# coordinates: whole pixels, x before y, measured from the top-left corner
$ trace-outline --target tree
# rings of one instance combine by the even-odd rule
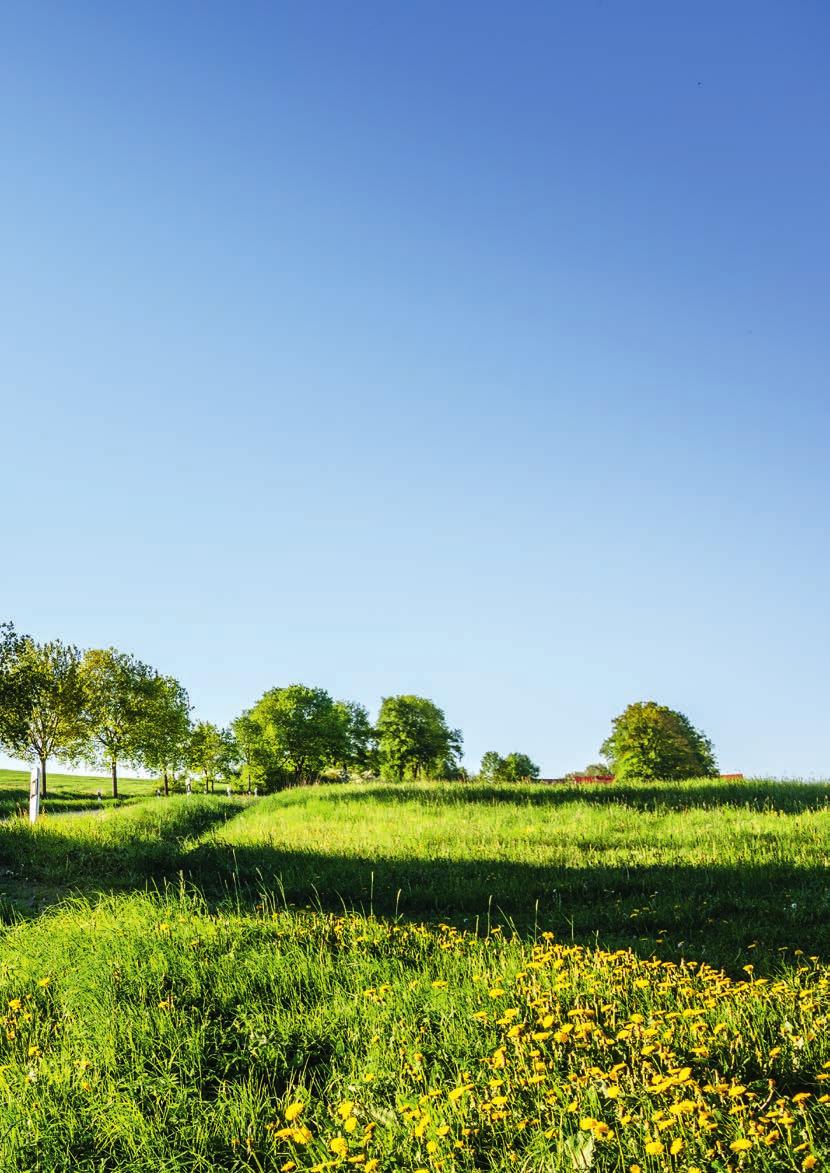
[[[236,772],[237,755],[235,741],[230,731],[221,729],[212,723],[201,721],[192,728],[187,758],[189,766],[200,774],[204,781],[205,793],[214,791],[216,781],[234,776]]]
[[[89,650],[84,654],[80,669],[85,696],[84,713],[86,740],[84,755],[90,763],[108,766],[111,770],[113,799],[118,797],[118,763],[140,764],[143,756],[143,739],[155,675],[149,667],[128,654],[110,648]]]
[[[362,771],[375,769],[377,764],[375,733],[370,721],[367,709],[357,702],[335,701],[335,709],[342,725],[342,744],[337,759],[332,763],[341,766],[346,773],[350,768]]]
[[[27,636],[15,642],[7,670],[6,689],[18,699],[19,712],[10,720],[4,719],[4,745],[13,755],[38,761],[41,768],[41,795],[47,795],[47,762],[54,756],[75,757],[82,747],[85,734],[84,711],[85,695],[81,670],[81,654],[77,648],[57,640],[39,644]]]
[[[17,634],[12,623],[4,622],[0,624],[0,745],[12,749],[25,739],[32,703],[30,683],[19,670],[20,656],[24,646],[24,637]]]
[[[538,766],[525,754],[514,752],[502,758],[496,751],[489,751],[483,756],[479,773],[480,779],[491,783],[504,782],[516,782],[535,779],[539,777],[540,771]]]
[[[240,720],[238,728],[245,746],[244,755],[268,786],[279,787],[289,782],[296,784],[316,781],[327,766],[347,764],[353,755],[361,753],[362,721],[360,706],[350,707],[344,702],[335,702],[326,690],[298,684],[270,689]]]
[[[490,783],[494,783],[500,780],[500,776],[504,760],[498,752],[494,751],[487,751],[482,758],[479,773],[479,780]]]
[[[540,768],[524,753],[512,752],[504,759],[503,776],[503,781],[514,782],[525,781],[537,779],[540,774]]]
[[[381,770],[384,777],[397,781],[425,776],[446,777],[457,775],[463,738],[460,730],[449,729],[443,711],[428,699],[410,695],[383,698],[376,728]]]
[[[188,762],[192,731],[190,715],[191,707],[188,695],[183,686],[172,676],[155,675],[150,683],[149,695],[139,731],[142,760],[148,768],[162,775],[164,794],[169,795],[169,779],[184,767]]]
[[[243,780],[249,793],[255,784],[265,783],[267,770],[268,756],[262,727],[249,710],[232,722],[231,729],[236,743]]]
[[[653,701],[632,703],[613,722],[611,733],[599,751],[608,759],[617,780],[624,781],[634,778],[648,780],[674,780],[718,775],[711,741],[693,726],[685,715]]]

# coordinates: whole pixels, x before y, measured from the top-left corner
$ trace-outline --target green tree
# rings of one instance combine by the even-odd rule
[[[618,782],[633,779],[654,780],[674,780],[718,775],[711,741],[693,726],[685,715],[653,701],[632,703],[613,722],[612,731],[599,751],[607,758]]]
[[[85,734],[84,709],[85,695],[81,670],[81,654],[77,648],[57,640],[40,644],[27,636],[14,643],[7,669],[6,687],[17,699],[18,713],[5,723],[4,745],[12,755],[39,762],[41,769],[41,795],[47,795],[47,762],[54,756],[75,758],[83,746]]]
[[[502,776],[504,781],[517,782],[538,779],[540,772],[539,767],[524,753],[512,752],[505,757]]]
[[[514,752],[503,757],[494,751],[489,751],[483,756],[479,773],[481,780],[493,783],[502,782],[516,782],[535,779],[539,777],[539,767],[525,754]]]
[[[237,772],[237,750],[233,736],[229,730],[224,730],[209,722],[201,721],[193,727],[188,748],[187,762],[190,767],[202,776],[206,793],[214,791],[216,782],[233,777]]]
[[[375,731],[372,725],[366,707],[356,702],[336,701],[334,706],[342,727],[342,742],[331,764],[340,765],[346,774],[351,769],[362,771],[375,771],[377,764],[377,757],[375,741]]]
[[[151,704],[154,673],[149,667],[130,655],[110,648],[89,650],[84,654],[80,671],[85,695],[84,714],[86,741],[83,755],[90,763],[110,767],[113,799],[118,797],[118,763],[140,764],[142,760],[147,716]]]
[[[253,761],[268,787],[279,787],[289,782],[296,784],[318,780],[323,770],[332,765],[345,764],[353,751],[358,752],[359,730],[359,715],[335,702],[326,690],[298,684],[269,689],[250,711],[243,715],[244,727],[240,728],[245,745],[245,753],[248,760]]]
[[[457,776],[463,739],[460,730],[449,728],[442,710],[428,699],[412,695],[383,698],[376,728],[381,772],[384,777],[397,781],[427,776],[440,777]]]
[[[191,707],[188,695],[181,683],[171,676],[155,675],[150,683],[149,696],[142,718],[139,734],[142,760],[147,767],[162,776],[165,796],[169,794],[169,781],[188,764],[192,730],[190,714]]]
[[[255,785],[265,785],[268,766],[268,754],[263,727],[249,710],[232,722],[231,728],[237,747],[243,781],[249,793]]]
[[[11,622],[0,623],[0,746],[8,748],[14,752],[14,746],[20,744],[25,738],[32,706],[31,683],[20,670],[20,658],[24,645],[24,637],[17,634]]]
[[[486,751],[482,758],[479,771],[479,777],[481,781],[492,783],[497,783],[500,779],[504,763],[504,759],[495,751]]]

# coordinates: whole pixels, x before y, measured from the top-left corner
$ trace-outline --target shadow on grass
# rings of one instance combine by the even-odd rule
[[[263,844],[231,847],[216,839],[194,846],[194,839],[233,815],[238,804],[182,802],[176,811],[164,811],[164,817],[131,811],[115,820],[102,820],[101,834],[75,833],[67,823],[59,833],[45,826],[34,833],[23,823],[0,826],[0,895],[7,919],[33,915],[73,893],[88,895],[160,888],[183,879],[200,891],[214,907],[232,902],[243,908],[264,903],[274,907],[316,907],[331,911],[356,910],[378,916],[447,921],[474,930],[502,923],[525,935],[552,929],[560,940],[632,948],[641,955],[696,958],[735,971],[749,961],[767,969],[797,949],[830,962],[830,869],[774,863],[752,865],[668,866],[664,865],[567,867],[526,864],[501,859],[379,858],[282,849]]]
[[[215,843],[196,847],[187,861],[187,874],[204,892],[222,887],[247,899],[266,891],[279,903],[320,906],[332,910],[356,908],[375,915],[438,918],[480,929],[489,922],[508,922],[520,932],[554,930],[559,938],[626,946],[651,954],[657,940],[666,946],[666,956],[682,954],[732,966],[746,951],[769,957],[787,948],[830,961],[830,870],[781,864],[692,866],[580,867],[539,866],[496,859],[459,860],[369,858],[279,850],[261,846],[227,848]]]
[[[25,819],[10,819],[0,824],[0,918],[11,919],[18,915],[31,915],[72,893],[99,893],[139,889],[173,879],[181,872],[191,841],[237,814],[244,803],[194,797],[189,799],[157,800],[137,803],[109,819],[104,812],[75,820],[53,815],[40,820],[33,829]]]

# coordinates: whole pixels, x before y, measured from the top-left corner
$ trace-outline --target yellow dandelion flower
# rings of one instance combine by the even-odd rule
[[[664,1151],[664,1146],[662,1142],[658,1140],[651,1140],[646,1143],[645,1150],[648,1155],[661,1155]]]
[[[285,1119],[289,1122],[293,1121],[299,1117],[304,1110],[305,1105],[300,1102],[294,1102],[285,1109],[284,1115]]]
[[[335,1136],[329,1143],[329,1149],[337,1156],[343,1158],[348,1154],[348,1144],[344,1137],[340,1136]]]
[[[730,1150],[734,1152],[742,1152],[747,1151],[753,1147],[752,1141],[746,1138],[739,1138],[730,1144]]]

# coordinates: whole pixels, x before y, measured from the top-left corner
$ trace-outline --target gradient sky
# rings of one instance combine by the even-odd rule
[[[3,498],[0,614],[37,637],[123,648],[184,681],[200,716],[224,724],[271,686],[303,681],[377,708],[381,696],[411,691],[432,697],[464,732],[469,766],[488,749],[528,751],[548,775],[586,766],[627,702],[652,698],[683,711],[713,739],[724,772],[830,776],[828,637],[830,194],[830,10],[824,0],[718,2],[419,3],[35,3],[7,0],[0,12],[0,381]]]

